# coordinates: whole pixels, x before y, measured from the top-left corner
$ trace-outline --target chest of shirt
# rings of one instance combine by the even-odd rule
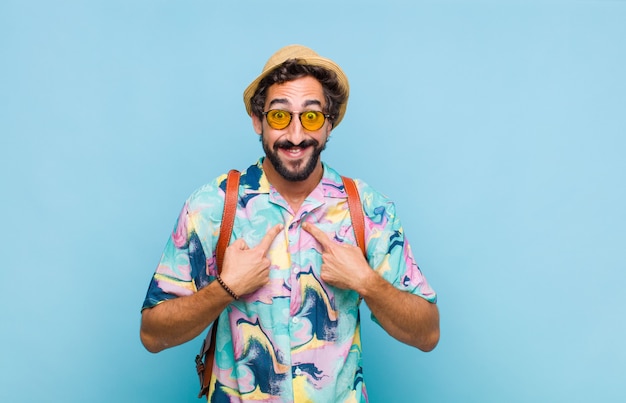
[[[289,310],[291,316],[302,310],[304,305],[315,306],[319,308],[323,305],[325,311],[333,311],[339,306],[358,304],[358,295],[352,291],[338,289],[321,281],[322,251],[321,246],[314,237],[302,228],[302,223],[307,222],[321,228],[333,241],[356,245],[346,198],[326,198],[321,201],[305,202],[298,212],[294,213],[284,204],[275,202],[267,195],[261,195],[247,200],[245,204],[238,207],[231,240],[244,239],[249,248],[257,246],[269,229],[278,223],[283,224],[284,228],[275,238],[267,255],[271,262],[268,284],[250,295],[244,297],[243,303],[256,306],[255,310],[265,310],[262,304]]]
[[[283,278],[290,272],[295,275],[312,270],[318,274],[321,263],[321,247],[315,238],[302,228],[302,223],[307,222],[318,227],[336,242],[356,245],[346,198],[326,198],[322,200],[306,200],[298,212],[294,212],[281,200],[276,201],[267,195],[259,195],[251,199],[237,209],[231,242],[242,238],[250,248],[259,244],[269,229],[278,224],[283,224],[284,228],[275,238],[268,253],[272,271],[281,272]]]

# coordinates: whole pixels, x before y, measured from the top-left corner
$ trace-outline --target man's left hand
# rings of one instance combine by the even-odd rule
[[[364,257],[360,248],[356,246],[339,243],[330,239],[327,234],[314,225],[304,222],[302,228],[311,234],[320,244],[322,248],[322,257],[323,263],[321,269],[321,276],[322,280],[329,284],[342,289],[351,289],[358,292],[360,287],[364,285],[369,275],[374,274]]]

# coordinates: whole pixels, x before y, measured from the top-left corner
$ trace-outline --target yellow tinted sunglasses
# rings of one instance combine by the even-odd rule
[[[304,129],[310,131],[315,131],[320,129],[324,125],[325,119],[329,118],[332,116],[319,111],[314,111],[292,112],[278,109],[274,109],[263,113],[265,116],[268,124],[272,129],[281,130],[289,126],[290,123],[294,114],[299,115],[299,119]]]

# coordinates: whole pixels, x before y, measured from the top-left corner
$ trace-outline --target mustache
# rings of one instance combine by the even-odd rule
[[[288,140],[278,141],[275,143],[273,147],[275,150],[280,149],[300,148],[304,148],[312,146],[312,147],[316,147],[320,144],[317,140],[313,139],[306,139],[297,145],[292,142]]]

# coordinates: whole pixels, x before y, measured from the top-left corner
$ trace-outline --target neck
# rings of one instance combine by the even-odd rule
[[[311,175],[306,179],[302,181],[290,181],[286,179],[276,171],[269,160],[266,157],[263,162],[263,169],[267,177],[268,181],[281,195],[287,202],[292,209],[294,213],[297,213],[300,207],[306,198],[320,182],[323,175],[323,167],[320,161]]]

